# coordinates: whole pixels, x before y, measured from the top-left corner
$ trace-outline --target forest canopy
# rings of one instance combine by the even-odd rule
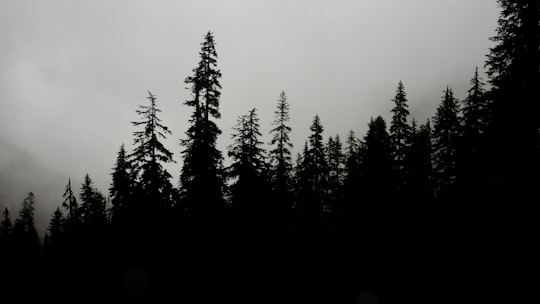
[[[139,120],[133,121],[133,151],[120,142],[108,192],[98,189],[87,173],[81,186],[67,181],[60,201],[43,236],[36,229],[34,218],[39,197],[30,192],[22,201],[19,210],[3,209],[0,224],[0,260],[4,262],[0,288],[19,292],[20,300],[33,296],[23,291],[38,291],[43,297],[52,298],[61,294],[116,299],[190,299],[219,290],[224,298],[244,300],[292,292],[297,301],[307,290],[315,300],[314,290],[321,289],[321,298],[328,302],[336,298],[346,303],[355,291],[369,288],[390,302],[400,298],[392,290],[404,287],[380,273],[391,273],[401,281],[412,267],[401,259],[415,262],[421,275],[439,277],[428,265],[436,265],[441,272],[453,271],[451,265],[439,265],[436,260],[449,254],[440,248],[468,246],[480,235],[487,241],[506,233],[528,231],[534,221],[526,211],[538,198],[540,159],[540,2],[500,0],[501,14],[485,65],[488,79],[480,77],[482,66],[471,67],[469,88],[465,97],[459,100],[450,86],[442,87],[435,115],[421,122],[410,114],[405,79],[396,79],[395,95],[391,100],[391,121],[377,115],[371,118],[365,134],[325,134],[325,113],[315,113],[300,153],[294,156],[289,112],[296,104],[284,91],[276,93],[274,119],[270,126],[261,125],[256,107],[240,114],[232,131],[219,128],[222,89],[216,38],[212,32],[205,34],[198,53],[198,62],[183,80],[190,97],[182,103],[190,113],[189,126],[183,135],[173,134],[162,119],[158,96],[150,92],[135,111]],[[425,281],[431,292],[428,299],[444,299],[448,287]],[[226,150],[221,151],[215,142],[222,133],[231,134]],[[282,286],[274,289],[269,276],[286,273]],[[170,136],[179,138],[180,147],[166,147],[162,141]],[[167,163],[182,162],[181,172],[167,172]],[[363,272],[350,283],[344,269]],[[179,186],[171,182],[172,176],[179,176]],[[271,142],[262,141],[263,134],[270,134]],[[231,279],[232,271],[240,278]],[[401,252],[407,246],[411,252]]]

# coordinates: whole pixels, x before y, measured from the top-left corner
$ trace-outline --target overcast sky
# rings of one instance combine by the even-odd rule
[[[88,172],[102,191],[106,193],[110,182],[110,175],[120,144],[125,143],[131,150],[133,128],[129,122],[137,119],[135,112],[138,104],[144,104],[148,89],[157,95],[163,121],[173,132],[165,146],[175,153],[176,164],[168,167],[176,185],[181,165],[179,139],[184,136],[191,109],[182,104],[189,94],[182,82],[199,61],[198,53],[204,34],[210,30],[214,32],[217,45],[218,65],[222,72],[221,119],[218,123],[223,132],[218,144],[223,151],[230,142],[230,131],[237,117],[255,106],[260,114],[261,128],[267,142],[275,105],[281,89],[287,93],[291,107],[292,136],[296,152],[301,149],[314,115],[318,113],[325,128],[325,137],[338,133],[344,136],[351,129],[363,136],[370,117],[378,115],[389,118],[397,83],[402,79],[408,96],[411,113],[421,122],[432,116],[447,85],[453,86],[457,98],[463,99],[476,64],[482,68],[493,37],[499,10],[495,0],[410,0],[253,1],[134,1],[52,1],[0,0],[0,204],[17,208],[28,191],[35,190],[41,214],[48,219],[53,208],[60,204],[64,186],[70,175],[78,193],[84,173]]]

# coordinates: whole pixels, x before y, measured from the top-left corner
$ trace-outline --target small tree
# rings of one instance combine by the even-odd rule
[[[127,218],[132,211],[130,212],[130,202],[132,204],[134,183],[132,173],[132,166],[126,154],[123,143],[119,150],[115,166],[113,169],[111,185],[109,189],[109,194],[111,198],[112,208],[112,221],[117,222],[122,222]]]
[[[48,230],[48,245],[50,250],[54,250],[59,249],[62,244],[64,236],[64,227],[66,219],[64,217],[59,207],[54,211],[47,230]]]
[[[13,230],[13,223],[12,223],[9,211],[7,207],[5,207],[3,212],[2,215],[2,220],[0,223],[0,244],[3,245],[8,246],[9,240],[11,237]]]
[[[86,174],[81,189],[80,198],[82,203],[81,204],[80,213],[81,211],[81,220],[83,224],[93,226],[106,224],[106,201],[104,196],[93,186],[93,182],[88,174]]]
[[[65,188],[65,191],[63,195],[64,200],[62,204],[62,207],[66,209],[68,213],[67,214],[67,219],[68,223],[77,223],[79,220],[78,206],[76,198],[72,190],[70,178],[69,177],[68,182],[68,183]]]

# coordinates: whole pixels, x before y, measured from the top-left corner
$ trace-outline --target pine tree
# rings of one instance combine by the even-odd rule
[[[460,143],[458,149],[458,178],[461,182],[462,186],[467,187],[466,192],[471,193],[481,183],[486,179],[486,173],[488,169],[488,164],[486,160],[490,157],[486,145],[486,134],[490,121],[490,116],[487,95],[484,89],[484,84],[478,73],[478,68],[476,68],[474,75],[470,82],[471,86],[461,108],[462,118],[462,134]]]
[[[463,105],[461,109],[463,121],[463,136],[470,145],[478,141],[481,135],[485,133],[489,123],[489,115],[488,102],[484,87],[485,85],[478,72],[478,67],[476,67],[474,75],[470,82],[471,86],[468,92],[467,98],[463,101]]]
[[[86,173],[83,184],[82,182],[80,197],[81,201],[80,213],[81,211],[81,220],[83,224],[93,226],[97,226],[106,224],[106,204],[105,197],[94,187],[93,182],[89,175]]]
[[[362,146],[362,142],[357,138],[352,130],[348,134],[346,142],[347,146],[345,156],[345,168],[344,191],[344,197],[343,214],[345,217],[347,224],[353,224],[357,222],[359,205],[360,205],[360,199],[362,195],[361,187],[362,179],[361,181],[362,165],[362,152],[365,150]]]
[[[186,133],[187,139],[181,141],[185,148],[182,152],[184,160],[180,181],[181,185],[181,197],[188,211],[201,214],[219,213],[227,207],[223,197],[225,185],[224,180],[223,158],[221,153],[216,147],[217,136],[222,133],[212,119],[220,119],[219,104],[221,84],[220,83],[221,73],[217,68],[217,54],[213,34],[208,31],[201,46],[200,60],[192,75],[187,77],[184,82],[190,86],[191,96],[184,104],[193,108],[193,112],[190,121],[191,125]]]
[[[2,220],[0,223],[0,244],[3,245],[8,246],[8,241],[10,238],[13,231],[13,223],[12,223],[9,211],[7,207],[5,207],[3,212],[2,215]],[[0,246],[3,247],[5,246]]]
[[[360,171],[361,159],[362,143],[356,137],[354,131],[350,130],[349,134],[348,134],[346,143],[347,145],[345,156],[345,183],[350,185],[351,187],[355,187],[359,182]]]
[[[343,152],[343,146],[340,138],[338,134],[336,134],[335,138],[329,137],[326,146],[328,169],[329,200],[335,203],[341,200],[342,186],[343,186],[345,169],[345,156]],[[332,212],[337,212],[337,210],[333,210]]]
[[[458,116],[459,110],[458,101],[454,98],[452,89],[447,87],[440,105],[437,109],[436,115],[434,119],[434,127],[433,134],[434,146],[433,144],[434,167],[437,189],[440,194],[448,189],[456,183],[456,176],[457,156],[456,151],[460,136],[460,121]]]
[[[308,143],[306,140],[302,152],[297,155],[295,170],[296,197],[294,213],[296,217],[296,221],[300,228],[305,229],[308,221],[308,214],[309,216],[308,208],[312,206],[315,199],[315,194],[313,191],[313,176],[311,176],[310,168],[312,167],[312,161],[309,149]],[[319,213],[317,206],[315,206],[315,216]]]
[[[40,242],[36,228],[34,219],[35,207],[35,196],[31,191],[23,201],[20,208],[19,215],[15,221],[13,231],[13,238],[16,250],[20,258],[27,257],[35,258],[39,255],[40,249]]]
[[[367,202],[367,207],[374,207],[381,208],[391,200],[393,186],[390,181],[392,174],[392,161],[390,140],[389,135],[386,129],[386,123],[382,117],[378,116],[374,121],[372,118],[369,124],[367,133],[364,140],[365,144],[365,150],[362,165],[362,184]]]
[[[14,246],[13,237],[13,223],[10,216],[10,213],[7,207],[5,207],[2,213],[2,219],[0,223],[0,260],[5,261],[2,266],[1,270],[0,279],[0,286],[6,290],[12,286],[15,285],[13,281],[13,276],[19,274],[19,269],[17,269],[13,263],[14,259],[17,258]]]
[[[65,219],[59,207],[58,207],[53,214],[48,227],[48,240],[49,244],[48,245],[50,250],[54,250],[59,249],[62,243],[64,236],[64,229]]]
[[[65,191],[63,195],[64,200],[62,204],[62,207],[66,209],[68,213],[67,214],[67,222],[70,223],[76,223],[79,221],[79,217],[78,206],[76,198],[72,190],[70,178],[69,177],[68,182],[68,183],[65,188]]]
[[[343,147],[339,135],[336,135],[335,138],[329,137],[325,148],[327,157],[328,171],[328,177],[327,175],[328,183],[327,202],[325,205],[326,210],[323,210],[328,224],[328,229],[332,231],[335,230],[337,224],[343,208],[345,169],[345,157],[343,151]]]
[[[534,143],[540,124],[537,113],[540,106],[538,102],[540,95],[540,89],[538,85],[540,78],[540,3],[535,0],[514,1],[510,0],[497,0],[502,10],[498,21],[497,34],[490,39],[497,44],[490,51],[486,64],[495,95],[497,119],[502,119],[498,123],[503,123],[506,118],[510,118],[514,124],[519,119],[524,125],[519,126],[525,129],[521,131],[533,137],[528,140]],[[508,114],[522,114],[514,117]]]
[[[231,187],[232,199],[232,207],[241,213],[245,216],[254,216],[256,212],[260,211],[261,207],[259,203],[264,197],[264,192],[266,184],[265,150],[261,147],[263,143],[260,139],[261,134],[259,130],[259,119],[254,108],[247,115],[243,115],[238,119],[237,124],[234,129],[236,132],[232,135],[233,145],[229,146],[229,151],[228,155],[232,158],[232,163],[230,167],[230,176],[235,181]]]
[[[284,208],[290,208],[289,203],[290,205],[291,177],[292,166],[291,151],[293,145],[290,140],[289,135],[291,128],[286,124],[290,120],[289,113],[289,106],[285,92],[281,92],[275,112],[275,121],[271,124],[275,127],[269,132],[273,135],[270,144],[275,146],[270,152],[273,174],[272,178],[273,188],[276,194],[276,202],[283,202]]]
[[[325,147],[324,146],[322,134],[324,130],[318,115],[316,115],[310,128],[311,132],[312,132],[309,137],[309,147],[310,145],[309,153],[311,160],[310,166],[313,168],[308,168],[314,173],[313,177],[314,181],[314,186],[321,190],[325,188],[320,186],[326,185],[327,179],[328,165],[326,159]]]
[[[410,127],[407,121],[409,113],[406,95],[403,84],[400,80],[398,85],[394,99],[392,100],[395,104],[394,108],[392,109],[393,115],[390,127],[390,139],[392,146],[392,153],[394,165],[394,175],[396,178],[397,188],[402,189],[404,185],[405,167],[405,156],[410,134]]]
[[[310,128],[311,132],[309,139],[309,148],[305,147],[302,164],[302,185],[301,187],[304,212],[305,227],[309,230],[317,231],[325,221],[331,207],[328,200],[328,167],[322,134],[324,130],[318,115],[316,115]]]
[[[490,178],[496,183],[492,188],[499,193],[493,198],[499,200],[526,201],[533,195],[538,196],[534,190],[539,181],[537,172],[540,168],[539,154],[540,142],[539,130],[540,126],[540,84],[540,3],[536,0],[513,1],[509,0],[498,0],[501,11],[495,36],[490,39],[496,44],[490,50],[486,64],[489,81],[492,87],[490,94],[493,107],[494,123],[491,129],[489,149],[494,156],[489,167],[494,168]],[[518,195],[522,199],[515,199]],[[507,197],[502,199],[501,194]],[[501,193],[501,189],[506,193]]]
[[[304,169],[303,167],[304,157],[307,153],[308,148],[307,145],[307,140],[304,144],[303,153],[297,153],[293,169],[293,174],[292,178],[293,182],[293,221],[297,225],[301,217],[303,210],[304,196],[305,198],[304,192],[305,184],[307,183],[306,179],[304,175]]]
[[[109,189],[109,194],[111,198],[112,208],[112,221],[119,222],[125,221],[129,214],[133,212],[132,208],[130,209],[133,198],[133,191],[134,183],[132,177],[132,169],[131,164],[127,157],[123,143],[119,150],[115,166],[113,169],[111,185]]]
[[[434,199],[432,180],[432,156],[431,133],[431,128],[429,120],[418,128],[416,122],[413,118],[411,125],[411,129],[410,144],[406,155],[405,162],[406,168],[405,172],[407,173],[406,178],[407,181],[405,191],[407,200],[415,207],[426,208],[433,207],[433,197]]]
[[[149,92],[147,98],[151,104],[147,106],[139,105],[139,109],[135,112],[142,117],[142,121],[132,122],[133,126],[138,127],[143,127],[143,130],[133,132],[135,148],[133,152],[130,156],[138,183],[139,191],[142,191],[142,198],[146,211],[161,212],[174,204],[173,197],[173,190],[170,181],[171,175],[164,169],[162,164],[173,162],[172,154],[159,140],[165,139],[167,134],[172,133],[161,121],[157,114],[162,111],[157,107],[156,100],[156,96]]]

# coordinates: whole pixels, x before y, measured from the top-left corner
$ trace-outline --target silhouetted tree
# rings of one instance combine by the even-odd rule
[[[229,147],[229,151],[228,155],[233,158],[229,170],[230,176],[233,180],[231,187],[232,200],[231,205],[234,211],[238,213],[241,217],[252,219],[260,217],[261,213],[266,206],[262,205],[263,202],[268,195],[268,184],[265,160],[265,150],[261,147],[264,143],[259,139],[261,135],[259,128],[259,119],[254,108],[246,115],[240,116],[234,129],[235,131],[232,136],[233,144]]]
[[[93,182],[87,173],[82,184],[80,196],[81,202],[80,210],[81,214],[81,220],[83,224],[87,225],[98,226],[106,224],[106,204],[105,197],[93,186]]]
[[[468,144],[473,144],[479,140],[480,135],[484,134],[489,123],[489,115],[488,102],[484,87],[485,85],[478,72],[478,67],[476,67],[474,75],[470,82],[471,87],[468,91],[468,95],[464,101],[461,109],[463,122],[463,136],[466,140]]]
[[[297,152],[296,156],[291,173],[292,173],[292,191],[293,199],[292,210],[292,214],[291,218],[293,226],[297,226],[300,216],[301,207],[300,209],[301,202],[301,185],[302,179],[301,181],[302,169],[302,154]]]
[[[305,141],[302,153],[298,153],[294,169],[295,191],[295,200],[294,209],[295,221],[298,228],[303,228],[306,216],[307,203],[311,200],[314,193],[311,190],[311,178],[308,170],[311,160],[307,141]]]
[[[481,189],[480,185],[487,179],[489,152],[487,148],[486,134],[490,121],[489,105],[483,82],[478,73],[478,68],[476,68],[474,75],[470,82],[471,86],[461,108],[462,116],[462,133],[460,143],[458,149],[458,179],[464,192],[471,196],[476,192],[482,192],[486,189]],[[479,198],[471,197],[473,201]]]
[[[64,227],[66,219],[64,217],[59,207],[54,211],[47,230],[48,230],[47,237],[48,235],[48,242],[49,250],[53,251],[62,249],[61,248],[64,237]],[[44,242],[45,244],[45,239]]]
[[[194,108],[190,121],[191,125],[186,133],[187,139],[180,141],[185,148],[182,152],[184,161],[180,178],[181,188],[181,197],[186,207],[189,211],[201,214],[218,213],[228,207],[223,197],[225,185],[224,180],[223,158],[221,153],[216,147],[217,136],[222,133],[212,118],[220,119],[219,104],[221,84],[220,83],[221,73],[217,68],[217,56],[213,34],[208,31],[201,46],[200,60],[192,75],[187,77],[184,82],[190,86],[191,96],[184,104]]]
[[[410,144],[405,159],[405,168],[407,184],[405,188],[406,200],[416,211],[419,208],[433,207],[434,194],[432,176],[433,172],[431,134],[431,128],[429,120],[418,128],[416,122],[413,118],[411,125]]]
[[[328,162],[329,174],[328,176],[330,188],[332,191],[337,190],[340,188],[344,179],[344,172],[345,156],[343,152],[343,147],[338,133],[334,138],[330,137],[329,138],[326,145],[327,158]]]
[[[291,181],[292,167],[291,150],[293,146],[290,140],[289,134],[292,129],[286,124],[289,120],[289,106],[285,92],[281,92],[275,112],[275,119],[271,126],[275,127],[270,131],[272,138],[270,144],[274,146],[270,153],[272,168],[272,186],[275,194],[274,203],[276,210],[276,216],[282,216],[281,221],[285,221],[289,217],[289,213],[292,206],[292,179]]]
[[[35,196],[31,191],[22,202],[18,217],[16,218],[13,230],[13,239],[19,258],[37,258],[40,252],[40,240],[35,225],[34,217],[35,209]]]
[[[354,131],[350,130],[349,134],[348,134],[346,142],[347,146],[345,155],[344,156],[346,160],[345,163],[346,181],[351,181],[355,180],[358,181],[358,177],[360,173],[361,155],[360,155],[362,148],[362,144],[356,136],[355,137]],[[357,184],[357,182],[352,182],[352,184]]]
[[[537,114],[540,107],[538,102],[540,94],[540,88],[538,84],[540,79],[540,3],[535,0],[514,1],[510,0],[497,0],[502,10],[498,21],[497,34],[490,39],[497,44],[490,51],[486,64],[490,78],[490,82],[493,86],[497,119],[501,118],[500,123],[508,120],[506,127],[512,132],[512,128],[517,128],[529,139],[525,142],[535,143],[538,139],[538,129],[540,125],[540,120]],[[511,123],[518,123],[516,127],[511,127]]]
[[[495,198],[500,201],[527,201],[532,196],[538,197],[534,190],[540,180],[537,173],[540,168],[538,155],[540,139],[539,133],[540,123],[540,84],[540,3],[535,0],[514,1],[508,0],[499,0],[498,3],[502,10],[498,21],[497,34],[490,39],[496,44],[490,50],[486,64],[490,82],[492,86],[490,96],[493,101],[494,124],[491,129],[489,149],[494,156],[490,167],[494,169],[490,178],[495,184],[492,190],[497,193]],[[515,199],[518,195],[522,199]],[[501,194],[507,197],[502,198]]]
[[[132,206],[129,205],[133,203],[133,192],[134,184],[131,164],[126,154],[123,143],[118,153],[116,163],[113,169],[111,185],[109,189],[109,194],[111,198],[112,208],[112,221],[118,223],[124,222],[134,211]]]
[[[2,215],[2,220],[0,223],[0,247],[4,248],[5,247],[9,246],[9,240],[13,231],[13,223],[12,223],[9,211],[7,207],[5,207],[3,212]]]
[[[10,213],[7,207],[5,207],[2,213],[2,219],[0,223],[0,260],[5,261],[1,268],[2,270],[0,276],[0,286],[6,290],[10,290],[10,288],[13,284],[13,275],[17,273],[16,267],[13,263],[15,257],[13,238],[13,223],[10,216]]]
[[[67,214],[67,222],[70,223],[78,223],[79,221],[79,212],[78,207],[79,207],[75,196],[72,190],[70,178],[69,177],[68,182],[68,183],[65,188],[65,191],[63,195],[64,200],[62,204],[62,207],[66,209],[68,213]]]
[[[344,203],[343,210],[347,223],[355,222],[358,215],[358,210],[362,194],[361,187],[362,179],[361,181],[362,167],[362,155],[365,150],[362,146],[362,142],[357,138],[351,129],[347,137],[346,144],[347,144],[345,156],[345,168],[344,191]]]
[[[454,98],[452,89],[447,86],[442,101],[438,108],[434,118],[433,143],[433,149],[434,171],[437,190],[442,199],[451,192],[452,186],[455,185],[457,176],[456,177],[457,156],[456,151],[460,136],[460,121],[458,116],[459,110],[458,101]]]
[[[405,179],[405,157],[410,134],[410,127],[407,121],[409,113],[406,95],[403,84],[400,80],[398,85],[394,99],[392,100],[395,104],[392,110],[393,115],[391,124],[390,125],[390,139],[392,147],[392,152],[394,167],[393,165],[396,185],[398,190],[402,189],[404,187]]]
[[[368,130],[364,140],[365,144],[365,151],[363,156],[362,169],[362,185],[367,202],[363,204],[370,208],[383,208],[391,200],[393,187],[390,181],[392,176],[392,161],[390,139],[389,135],[386,129],[386,124],[383,117],[379,116],[368,123]]]
[[[156,96],[149,92],[148,99],[151,104],[147,106],[139,105],[139,109],[135,112],[142,117],[141,121],[132,122],[133,126],[137,127],[142,126],[143,130],[133,132],[135,148],[130,157],[131,158],[141,197],[139,198],[143,203],[142,209],[155,215],[163,212],[174,204],[174,195],[172,186],[170,182],[171,175],[164,169],[162,164],[173,162],[172,154],[160,141],[160,139],[165,139],[167,134],[172,133],[161,121],[157,114],[162,111],[157,107],[156,100]]]
[[[335,138],[329,137],[326,146],[327,161],[328,167],[328,200],[330,203],[328,207],[331,205],[331,209],[326,211],[331,215],[332,218],[339,212],[342,205],[343,184],[345,177],[345,156],[343,152],[343,148],[340,137],[336,134]]]
[[[328,167],[322,134],[324,130],[318,115],[316,115],[310,128],[311,132],[309,139],[309,149],[306,144],[302,158],[302,162],[300,170],[300,184],[301,206],[303,209],[303,217],[305,228],[313,231],[317,231],[322,227],[321,225],[331,207],[328,200]]]

